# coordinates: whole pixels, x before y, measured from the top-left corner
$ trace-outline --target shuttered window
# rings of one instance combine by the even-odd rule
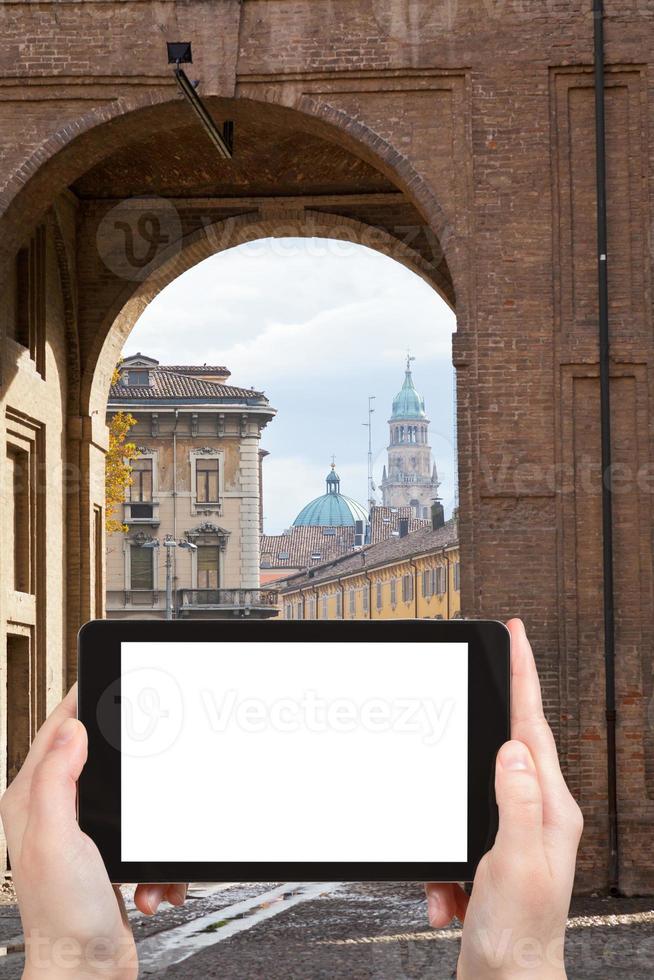
[[[434,569],[428,569],[423,572],[423,596],[427,598],[432,596],[434,593]]]
[[[153,572],[153,549],[141,547],[137,545],[132,545],[130,551],[130,565],[131,589],[154,589]]]
[[[199,545],[197,551],[197,557],[198,589],[217,589],[219,586],[219,550],[218,546],[210,545]]]

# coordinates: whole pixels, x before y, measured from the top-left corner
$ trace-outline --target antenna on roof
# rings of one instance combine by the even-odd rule
[[[369,510],[370,512],[377,502],[375,496],[376,489],[373,478],[372,432],[372,415],[375,409],[371,406],[376,396],[368,396],[368,421],[361,424],[368,429],[368,448],[367,471],[368,499]]]

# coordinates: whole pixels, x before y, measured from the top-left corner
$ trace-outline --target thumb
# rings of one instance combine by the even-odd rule
[[[542,851],[543,807],[542,794],[534,761],[526,745],[516,740],[511,740],[503,745],[498,754],[496,765],[495,787],[499,813],[499,827],[493,851],[494,858],[508,861],[506,868],[514,866],[520,859],[533,855],[535,846]]]
[[[54,733],[50,744],[32,774],[29,803],[29,818],[26,832],[34,831],[47,837],[49,830],[59,838],[70,830],[77,831],[76,806],[76,783],[87,757],[87,739],[85,727],[76,718],[67,718]]]

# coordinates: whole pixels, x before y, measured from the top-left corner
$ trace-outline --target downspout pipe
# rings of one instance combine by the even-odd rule
[[[608,845],[609,849],[608,888],[613,895],[619,893],[619,843],[617,777],[615,635],[615,614],[613,560],[613,514],[611,458],[610,372],[607,209],[605,84],[604,0],[593,0],[596,163],[598,302],[601,445],[604,637],[606,730],[607,748]]]
[[[450,563],[449,552],[445,551],[446,565],[446,593],[447,621],[451,618],[450,584]]]
[[[368,583],[368,619],[372,620],[372,581],[369,572],[365,569],[364,574],[366,579]]]
[[[413,590],[414,594],[413,598],[414,602],[414,619],[418,620],[418,574],[417,567],[413,559],[409,559],[409,564],[413,570]]]

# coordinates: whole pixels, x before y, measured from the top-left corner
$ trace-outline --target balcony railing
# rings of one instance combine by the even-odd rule
[[[180,589],[179,594],[179,610],[182,615],[184,611],[199,610],[249,610],[274,609],[277,605],[277,593],[269,590],[225,589]]]
[[[124,501],[123,523],[129,524],[155,526],[160,524],[159,511],[159,501]]]
[[[246,616],[250,614],[264,618],[276,615],[277,609],[278,593],[270,590],[224,589],[181,589],[172,595],[174,616],[186,616],[214,611]],[[126,590],[109,590],[106,595],[106,604],[107,612],[130,610],[137,613],[141,610],[152,609],[164,616],[166,611],[166,590],[150,590],[128,589]]]
[[[140,589],[131,589],[127,590],[109,590],[106,595],[106,605],[108,611],[129,608],[165,608],[165,592],[160,590]]]

